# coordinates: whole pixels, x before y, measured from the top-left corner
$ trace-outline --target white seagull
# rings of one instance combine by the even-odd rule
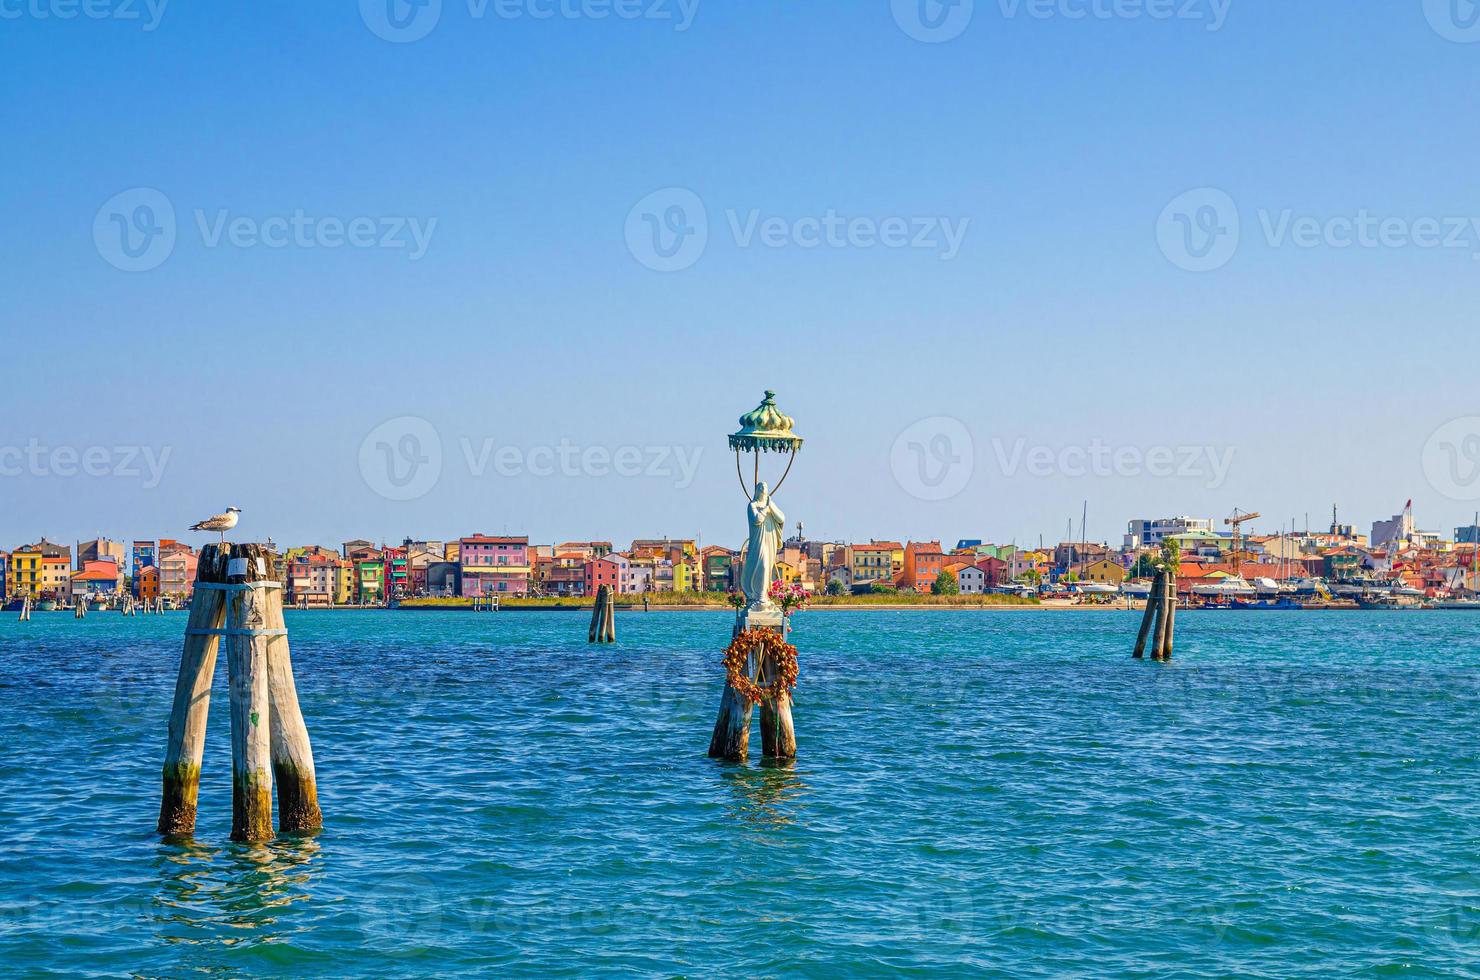
[[[211,517],[191,525],[190,530],[195,531],[218,531],[221,535],[221,543],[224,544],[225,533],[237,526],[240,509],[235,507],[228,507],[225,512]]]

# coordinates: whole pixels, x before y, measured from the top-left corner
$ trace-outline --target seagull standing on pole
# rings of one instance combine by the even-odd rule
[[[235,507],[228,507],[225,512],[191,525],[190,530],[195,531],[218,531],[221,535],[221,542],[224,546],[225,533],[237,526],[240,509]]]

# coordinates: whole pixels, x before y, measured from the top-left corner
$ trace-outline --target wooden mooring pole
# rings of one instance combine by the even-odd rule
[[[614,599],[611,587],[604,585],[599,587],[594,603],[592,617],[588,634],[588,643],[615,643]]]
[[[1159,661],[1163,659],[1164,629],[1166,614],[1166,577],[1163,576],[1159,586],[1155,590],[1154,600],[1156,608],[1156,614],[1152,629],[1152,644],[1151,655],[1153,660]]]
[[[200,770],[214,665],[222,640],[226,640],[233,757],[233,814],[231,839],[254,843],[272,839],[272,778],[278,779],[280,831],[290,833],[318,829],[322,824],[311,748],[297,699],[282,607],[281,583],[268,580],[273,555],[264,545],[206,545],[200,556],[171,719],[164,772],[159,832],[173,837],[194,833]]]
[[[1164,617],[1162,651],[1162,659],[1164,662],[1173,660],[1173,653],[1178,596],[1175,576],[1169,574],[1167,588],[1167,603]]]
[[[224,584],[229,549],[208,544],[201,551],[169,726],[168,741],[163,773],[163,792],[158,831],[166,836],[187,836],[193,833],[196,821],[199,780],[211,687],[224,619],[225,591],[208,586]]]
[[[1133,659],[1144,659],[1144,655],[1147,644],[1156,615],[1156,610],[1162,587],[1165,573],[1158,572],[1148,593],[1145,609],[1135,645],[1133,655]]]
[[[755,704],[740,694],[727,681],[708,752],[709,757],[733,762],[747,759],[751,721]],[[762,700],[760,717],[763,757],[791,760],[797,756],[797,746],[789,692],[784,691],[779,698]],[[780,611],[758,611],[746,610],[734,624],[732,639],[748,628],[770,629],[785,637],[787,629]],[[745,674],[765,686],[772,684],[778,666],[767,657],[762,663],[753,649],[747,656]]]

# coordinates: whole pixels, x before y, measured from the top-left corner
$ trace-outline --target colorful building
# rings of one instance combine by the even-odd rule
[[[850,586],[855,589],[862,589],[877,583],[892,585],[894,580],[893,555],[893,546],[887,543],[850,545],[848,549],[848,562]]]
[[[136,598],[144,598],[138,584],[143,569],[147,567],[157,567],[158,553],[155,542],[151,540],[147,541],[135,540],[132,545],[132,552],[130,566],[130,576],[134,583],[132,590]]]
[[[161,597],[159,568],[151,564],[140,568],[135,574],[133,580],[133,590],[136,598],[142,601],[153,601]]]
[[[73,596],[102,595],[116,595],[122,591],[122,576],[119,566],[111,560],[85,560],[83,569],[72,573],[70,584],[70,592]]]
[[[363,604],[373,604],[382,601],[385,596],[384,575],[385,568],[383,559],[376,557],[368,557],[357,559],[351,559],[354,589],[354,601]]]
[[[594,596],[601,586],[605,586],[614,591],[620,591],[622,582],[623,564],[609,555],[585,561],[583,565],[583,587],[585,595]]]
[[[160,544],[159,569],[159,593],[163,596],[187,600],[192,594],[197,568],[198,558],[193,549],[186,545],[171,541],[162,542]]]
[[[463,596],[472,597],[495,595],[522,595],[528,593],[531,570],[529,562],[529,544],[527,536],[497,536],[475,535],[459,539],[459,561],[461,568]]]
[[[43,596],[64,600],[71,598],[71,563],[69,557],[54,557],[42,556],[40,568],[40,591]]]
[[[704,549],[702,555],[704,587],[707,591],[718,592],[726,592],[735,587],[734,573],[735,553],[726,548],[718,546],[709,546]]]
[[[904,550],[902,587],[921,593],[929,592],[946,564],[946,557],[939,541],[925,542],[915,542],[911,541]]]

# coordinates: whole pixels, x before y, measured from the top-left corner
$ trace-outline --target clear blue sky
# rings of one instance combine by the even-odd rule
[[[1476,115],[1480,52],[1460,24],[1433,26],[1444,3],[1327,4],[1232,0],[1217,31],[1212,2],[1190,4],[1196,19],[1072,16],[1087,0],[1049,8],[979,0],[959,37],[925,44],[900,27],[911,6],[880,0],[700,2],[686,31],[667,18],[529,17],[546,3],[444,1],[433,30],[410,44],[384,40],[368,26],[385,0],[168,5],[153,31],[145,20],[58,18],[68,0],[6,0],[0,7],[3,154],[0,318],[5,339],[0,448],[105,448],[90,477],[55,456],[0,455],[0,547],[35,538],[167,536],[231,503],[244,508],[243,536],[319,542],[508,531],[542,540],[670,534],[739,541],[742,505],[723,438],[769,386],[809,441],[779,502],[816,537],[1058,539],[1088,499],[1090,537],[1118,540],[1128,517],[1188,513],[1222,518],[1236,506],[1324,525],[1333,501],[1361,525],[1414,499],[1419,526],[1449,531],[1476,508],[1425,474],[1425,441],[1446,421],[1479,414],[1480,233],[1470,229],[1463,248],[1299,246],[1266,233],[1263,219],[1373,216],[1415,221],[1480,218]],[[742,244],[728,215],[786,219],[936,219],[967,227],[958,249]],[[1235,201],[1242,238],[1230,260],[1210,272],[1186,271],[1164,254],[1157,219],[1178,194],[1211,186]],[[707,209],[708,247],[681,271],[654,272],[628,247],[628,213],[650,193],[686,188]],[[960,493],[938,501],[891,465],[891,446],[920,419],[959,419],[976,457]],[[371,430],[403,415],[423,419],[442,442],[441,476],[412,501],[376,493]],[[436,219],[424,251],[250,243],[299,211],[308,219]],[[669,461],[668,476],[531,475],[561,442],[576,449],[669,446],[702,453],[689,486]],[[106,245],[115,213],[132,222],[138,188],[156,189],[175,211],[176,244],[157,268],[129,273]],[[1225,478],[1160,476],[1127,462],[1114,473],[1082,475],[1063,449],[1098,445],[1140,453],[1160,445],[1234,453]],[[904,439],[905,460],[961,457],[959,438],[932,422]],[[169,451],[158,486],[114,447]],[[474,468],[485,445],[521,451],[511,476]],[[1046,476],[1010,467],[1014,446],[1052,453]],[[211,235],[222,219],[244,219],[245,247]],[[1480,434],[1459,426],[1460,466],[1470,466]]]

